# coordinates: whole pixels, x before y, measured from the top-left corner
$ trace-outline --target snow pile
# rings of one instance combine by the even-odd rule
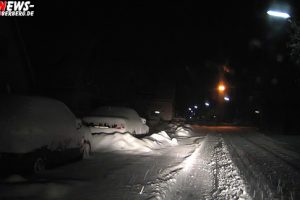
[[[174,146],[178,144],[176,138],[171,139],[165,131],[162,131],[158,133],[155,133],[143,139],[142,139],[147,145],[148,146],[152,149],[159,149],[168,146]]]
[[[153,151],[151,150],[159,149],[170,146],[174,146],[178,144],[175,138],[171,139],[165,131],[161,131],[161,132],[153,134],[149,136],[142,139],[137,138],[128,133],[124,134],[119,133],[111,134],[107,134],[93,135],[91,141],[93,151],[102,151],[106,152],[113,151],[130,151],[133,153],[145,153]]]
[[[184,124],[184,127],[190,129],[192,129],[192,126],[189,124]]]
[[[107,152],[112,151],[126,151],[145,152],[150,152],[151,150],[146,144],[145,146],[145,142],[141,140],[136,138],[130,134],[128,133],[123,134],[119,133],[114,133],[116,134],[102,134],[93,136],[92,141],[91,139],[92,148],[95,152],[96,151],[98,150]]]
[[[219,143],[215,147],[213,156],[210,164],[212,168],[213,173],[215,182],[214,181],[215,191],[213,194],[213,199],[251,199],[246,191],[246,186],[241,176],[240,176],[238,168],[234,164],[231,159],[230,154],[226,147],[222,138],[220,138]]]
[[[191,136],[190,131],[189,131],[182,127],[178,127],[175,132],[175,135],[179,137],[190,137]]]

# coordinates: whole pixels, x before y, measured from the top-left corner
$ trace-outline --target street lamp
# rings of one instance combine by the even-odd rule
[[[221,82],[218,86],[218,91],[221,93],[225,91],[226,89],[225,85],[222,83]]]
[[[210,106],[209,102],[205,102],[205,106],[208,107]]]
[[[269,15],[275,17],[286,19],[290,18],[291,16],[287,13],[279,11],[272,10],[268,10],[267,13]]]

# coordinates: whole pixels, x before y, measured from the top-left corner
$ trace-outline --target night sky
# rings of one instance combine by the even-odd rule
[[[36,92],[45,95],[69,88],[85,88],[85,91],[99,92],[105,98],[110,99],[112,92],[132,98],[137,93],[157,90],[162,85],[169,84],[176,88],[176,105],[179,109],[183,109],[190,104],[200,102],[211,97],[218,80],[220,67],[226,66],[231,70],[226,77],[237,96],[237,105],[241,105],[255,90],[253,83],[271,79],[282,75],[284,81],[289,74],[282,74],[282,67],[293,65],[288,56],[286,45],[289,30],[288,23],[283,20],[274,20],[266,15],[266,11],[273,6],[288,11],[294,18],[299,18],[300,10],[297,1],[268,1],[255,0],[251,1],[200,1],[196,3],[191,1],[171,1],[167,2],[141,1],[100,2],[96,4],[79,1],[61,1],[53,7],[47,2],[36,3],[35,10],[35,17],[29,18],[19,18],[18,23],[34,70],[34,77],[33,84]],[[288,72],[294,74],[293,68]],[[264,88],[269,86],[265,85],[258,88]]]

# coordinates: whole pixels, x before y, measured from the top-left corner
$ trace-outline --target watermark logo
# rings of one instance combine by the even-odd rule
[[[34,5],[29,1],[0,1],[0,16],[34,16],[34,10],[33,12]]]

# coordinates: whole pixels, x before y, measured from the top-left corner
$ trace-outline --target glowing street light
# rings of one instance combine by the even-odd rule
[[[198,106],[196,105],[193,107],[196,109],[198,109]]]
[[[291,17],[288,13],[282,12],[280,11],[271,10],[267,11],[267,14],[271,16],[280,18],[287,19]]]
[[[218,91],[220,92],[224,92],[226,89],[225,85],[221,83],[221,84],[218,85]]]
[[[156,111],[153,113],[157,114],[160,114],[160,111]]]
[[[209,102],[205,102],[205,106],[208,107],[210,106]]]
[[[193,109],[189,108],[187,109],[190,111]]]

